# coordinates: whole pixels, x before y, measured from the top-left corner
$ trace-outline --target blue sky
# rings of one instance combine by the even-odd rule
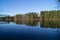
[[[9,15],[14,16],[12,15],[20,14],[24,14],[30,12],[37,12],[39,15],[40,11],[47,10],[56,10],[56,7],[57,5],[55,0],[0,0],[0,14]]]

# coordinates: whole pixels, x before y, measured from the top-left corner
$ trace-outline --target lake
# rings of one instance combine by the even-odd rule
[[[37,21],[11,21],[13,22],[9,21],[0,21],[0,39],[3,40],[60,40],[60,27],[59,26],[60,24],[55,21],[53,22],[51,22],[47,23],[49,22]]]

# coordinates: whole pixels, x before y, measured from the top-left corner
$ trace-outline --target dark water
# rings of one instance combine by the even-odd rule
[[[0,40],[60,40],[60,26],[59,28],[60,24],[56,22],[56,24],[54,20],[54,22],[49,22],[35,21],[16,21],[12,22],[8,21],[0,21]]]

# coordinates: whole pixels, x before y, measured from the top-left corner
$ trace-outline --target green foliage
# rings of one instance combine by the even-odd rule
[[[38,18],[38,14],[36,12],[33,12],[25,14],[24,18],[28,19],[29,20],[37,19]]]
[[[18,14],[13,18],[16,20],[22,20],[22,15]]]
[[[60,10],[53,10],[53,11],[41,11],[40,18],[43,20],[44,19],[44,20],[60,20]],[[43,17],[45,17],[43,18]]]

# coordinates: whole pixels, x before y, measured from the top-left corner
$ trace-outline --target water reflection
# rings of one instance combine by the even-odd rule
[[[18,25],[23,24],[30,26],[34,26],[38,25],[38,20],[16,20],[14,21],[0,21],[0,24],[4,24],[8,23],[9,24],[11,22],[12,22]],[[60,28],[60,21],[58,20],[52,20],[48,21],[46,20],[42,21],[41,19],[40,23],[40,27],[47,28]]]
[[[0,24],[4,24],[2,23],[5,22],[5,24],[8,23],[9,24],[11,22],[18,24],[18,25],[23,24],[30,26],[34,26],[38,25],[38,20],[16,20],[14,21],[0,21]]]
[[[60,21],[58,20],[49,20],[51,21],[47,20],[43,20],[45,21],[40,21],[40,23],[41,27],[48,28],[60,28]]]
[[[22,21],[23,20],[15,20],[14,23],[19,24],[23,24]]]
[[[17,24],[24,24],[30,26],[34,26],[38,25],[38,21],[36,20],[23,20],[25,21],[21,20],[15,20],[17,21],[13,21]]]
[[[0,21],[0,24],[5,24],[7,22],[3,21]]]
[[[38,21],[36,20],[25,20],[24,23],[25,25],[34,26],[38,25]]]
[[[4,37],[4,38],[10,38],[11,37],[13,38],[14,37],[14,40],[15,38],[20,39],[21,38],[24,39],[25,38],[27,39],[27,38],[30,38],[31,39],[31,38],[35,40],[36,37],[36,40],[37,40],[41,38],[43,39],[44,38],[45,39],[46,38],[46,39],[59,39],[60,38],[60,29],[58,29],[60,25],[59,25],[59,21],[40,21],[40,25],[42,25],[39,27],[39,26],[36,26],[38,24],[38,21],[37,20],[25,20],[23,21],[23,20],[15,20],[15,21],[12,21],[13,24],[10,24],[11,21],[0,21],[1,24],[6,24],[6,25],[0,25],[0,35],[1,35],[0,37],[2,36],[2,38]],[[52,28],[57,28],[57,29],[52,29]],[[32,27],[29,27],[29,26],[32,26]],[[40,28],[40,27],[43,27],[43,28]],[[8,23],[7,25],[6,23]],[[24,23],[25,25],[23,25]],[[26,25],[28,25],[27,27]],[[44,27],[46,27],[45,29]],[[22,24],[22,25],[19,24]],[[50,28],[50,27],[52,27]],[[9,33],[7,34],[7,33]],[[10,34],[12,34],[10,35]],[[17,25],[16,24],[17,24]],[[23,25],[23,26],[22,26]],[[34,26],[34,27],[33,26]],[[4,33],[4,34],[3,34]],[[33,36],[32,36],[33,35]]]

